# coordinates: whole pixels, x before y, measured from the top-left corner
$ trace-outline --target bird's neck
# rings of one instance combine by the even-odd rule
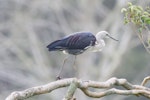
[[[98,43],[94,44],[96,45],[90,48],[92,49],[90,51],[94,52],[98,52],[102,51],[102,50],[105,45],[105,44],[104,40],[100,40],[96,42]]]
[[[101,40],[101,45],[105,46],[105,41],[103,40]]]
[[[98,41],[97,39],[97,43],[101,45],[105,45],[105,41],[103,39],[99,39]]]

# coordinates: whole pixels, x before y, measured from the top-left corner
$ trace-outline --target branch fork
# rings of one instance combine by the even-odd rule
[[[75,78],[71,78],[59,80],[49,83],[45,85],[34,87],[21,91],[17,91],[10,94],[5,100],[23,100],[27,98],[31,97],[35,95],[38,95],[52,92],[52,91],[60,88],[67,87],[69,86],[68,91],[67,90],[66,94],[62,100],[75,100],[75,98],[73,98],[74,92],[75,94],[76,89],[79,89],[86,95],[93,98],[100,98],[109,95],[113,94],[124,95],[134,95],[139,96],[141,95],[150,99],[150,88],[145,87],[141,85],[134,85],[130,83],[125,79],[119,79],[114,77],[104,82],[90,81],[92,80],[86,81],[84,81],[80,79]],[[99,92],[94,92],[90,90],[89,89],[89,88],[104,89],[106,90]],[[116,86],[121,86],[125,88],[122,90],[113,87]]]

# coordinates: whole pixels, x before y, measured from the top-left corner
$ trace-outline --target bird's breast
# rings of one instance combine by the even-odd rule
[[[91,47],[92,52],[97,52],[102,51],[102,50],[105,45],[105,44],[104,40],[99,40],[101,41],[96,41],[95,45]]]

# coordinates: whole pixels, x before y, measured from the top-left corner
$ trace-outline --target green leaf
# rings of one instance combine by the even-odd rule
[[[144,14],[145,15],[150,15],[149,13],[145,11]]]
[[[127,12],[127,9],[126,8],[122,8],[121,11],[121,13]]]
[[[143,8],[141,6],[137,6],[136,8],[141,11],[143,11]]]
[[[150,20],[149,20],[145,22],[147,23],[145,24],[150,24]]]
[[[132,3],[130,2],[128,2],[128,6],[132,6]]]
[[[147,16],[142,16],[141,19],[145,21],[147,18]]]
[[[139,33],[142,33],[142,28],[140,28],[138,29]]]
[[[144,17],[144,20],[146,24],[150,24],[150,17]]]

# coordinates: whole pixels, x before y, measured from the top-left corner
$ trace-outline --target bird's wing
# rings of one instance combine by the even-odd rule
[[[61,40],[57,40],[53,42],[48,45],[47,47],[49,50],[49,51],[62,50],[63,50],[62,43],[62,41]]]
[[[79,33],[78,33],[71,35],[70,36],[63,39],[62,41],[65,41],[63,45],[64,48],[69,49],[79,49],[83,50],[89,46],[91,46],[95,45],[96,38],[95,37],[92,33],[86,32],[81,32]]]
[[[76,49],[81,50],[87,49],[90,45],[91,46],[95,45],[96,38],[95,37],[92,33],[88,32],[77,32],[79,33],[75,33],[63,38],[59,40],[57,40],[49,44],[47,47],[49,50],[49,51],[62,50],[78,50]]]

